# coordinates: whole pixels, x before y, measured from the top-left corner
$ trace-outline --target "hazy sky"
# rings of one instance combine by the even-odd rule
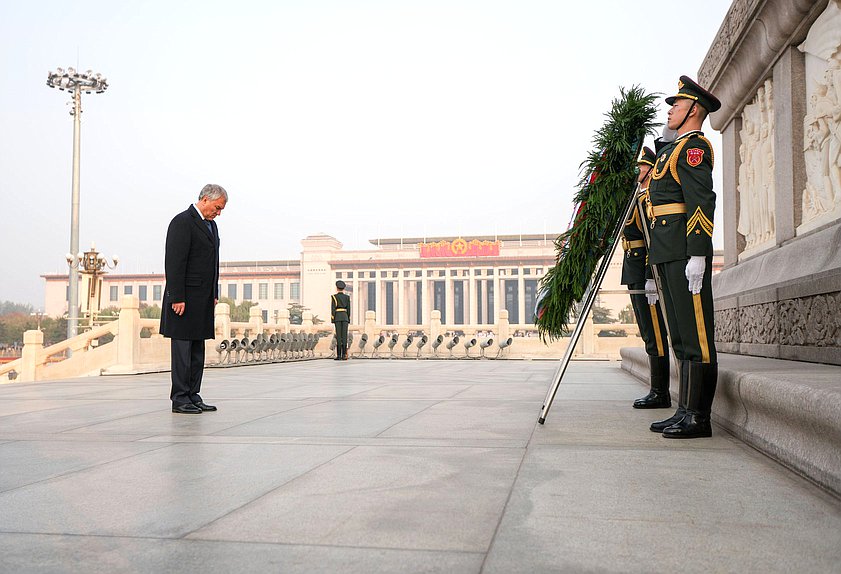
[[[193,202],[204,183],[218,183],[229,191],[230,201],[219,221],[223,260],[299,258],[301,238],[321,231],[337,237],[349,249],[369,247],[368,239],[379,237],[560,232],[567,227],[579,167],[620,86],[640,85],[650,92],[674,93],[679,74],[695,75],[730,5],[730,0],[656,5],[604,0],[571,3],[558,0],[420,0],[132,1],[3,1],[0,5],[0,194],[3,199],[0,231],[6,271],[0,285],[0,299],[43,306],[43,273],[66,272],[64,254],[69,250],[73,127],[68,94],[46,87],[47,71],[71,66],[104,74],[112,85],[105,94],[83,95],[80,248],[94,241],[104,254],[119,254],[121,272],[162,272],[164,235],[170,218]],[[720,199],[715,241],[721,246]],[[720,137],[707,131],[719,151]]]

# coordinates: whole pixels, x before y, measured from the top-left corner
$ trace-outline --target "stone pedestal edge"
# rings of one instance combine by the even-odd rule
[[[822,365],[804,365],[799,362],[719,354],[719,379],[713,410],[713,421],[741,440],[837,496],[841,497],[841,417],[841,367]],[[648,360],[643,348],[622,348],[622,368],[643,381],[647,386]],[[677,402],[677,386],[673,376],[672,395]]]

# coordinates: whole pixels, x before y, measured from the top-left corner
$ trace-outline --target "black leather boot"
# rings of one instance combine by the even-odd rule
[[[710,416],[717,383],[717,364],[694,362],[688,362],[688,393],[686,403],[686,415],[678,422],[662,431],[665,438],[699,438],[712,436]]]
[[[682,420],[686,413],[685,400],[686,400],[688,375],[687,370],[687,361],[677,360],[677,366],[679,373],[679,388],[678,407],[674,415],[665,420],[653,422],[650,426],[650,431],[661,433],[667,428]]]
[[[633,407],[641,409],[667,408],[671,407],[671,400],[669,392],[669,359],[668,354],[662,357],[649,355],[650,371],[650,380],[651,388],[649,394],[634,401]]]

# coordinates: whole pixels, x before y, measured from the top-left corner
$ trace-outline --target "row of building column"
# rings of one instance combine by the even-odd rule
[[[422,277],[404,277],[403,270],[398,270],[398,277],[382,277],[380,270],[374,271],[375,278],[364,277],[367,271],[355,272],[352,280],[347,281],[352,287],[352,316],[354,322],[360,321],[365,311],[369,309],[367,285],[374,282],[374,308],[381,323],[386,322],[386,283],[392,282],[396,288],[394,305],[395,309],[393,324],[425,324],[430,321],[431,311],[435,308],[434,293],[436,282],[443,281],[445,298],[443,323],[449,325],[456,324],[455,310],[455,282],[467,283],[463,296],[464,315],[461,324],[493,324],[501,310],[505,308],[505,281],[517,281],[517,319],[520,324],[525,323],[532,310],[526,308],[526,281],[538,281],[537,277],[526,279],[520,267],[516,277],[499,276],[500,269],[494,269],[494,276],[475,275],[473,270],[469,270],[467,275],[452,276],[449,269],[445,276],[427,277],[425,269]],[[412,284],[421,283],[421,315],[416,322],[409,322],[413,317],[407,305],[417,301],[418,294]],[[491,314],[489,307],[491,297],[493,302]],[[481,300],[483,312],[481,317],[479,306]],[[492,286],[492,296],[489,292],[488,285]],[[481,297],[479,286],[482,281]]]

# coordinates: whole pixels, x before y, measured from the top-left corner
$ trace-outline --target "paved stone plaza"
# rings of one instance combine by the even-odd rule
[[[545,426],[535,424],[556,363],[533,361],[318,361],[207,370],[203,396],[221,410],[200,415],[173,415],[168,411],[169,373],[0,385],[0,572],[287,572],[466,572],[837,572],[841,561],[841,502],[717,428],[714,438],[673,442],[648,431],[648,424],[672,411],[635,411],[629,403],[646,389],[615,362],[572,362]]]

